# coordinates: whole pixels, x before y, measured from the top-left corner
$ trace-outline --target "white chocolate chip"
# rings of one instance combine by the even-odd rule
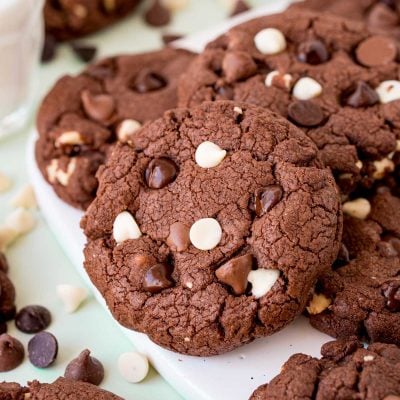
[[[270,87],[274,85],[287,88],[288,89],[290,89],[292,82],[293,78],[292,75],[288,74],[281,74],[279,71],[275,70],[267,74],[265,81],[265,86]]]
[[[367,218],[371,210],[371,206],[368,200],[364,198],[359,198],[354,200],[346,202],[343,205],[343,212],[348,215],[354,217],[354,218],[363,219]]]
[[[286,41],[285,37],[281,31],[277,29],[273,28],[267,28],[260,31],[255,35],[254,40],[255,45],[258,51],[259,51],[263,54],[271,55],[280,53],[286,49]]]
[[[387,173],[392,172],[394,171],[395,167],[395,165],[393,161],[387,158],[377,161],[373,162],[375,169],[373,176],[374,179],[377,180],[383,179]]]
[[[116,216],[113,226],[113,234],[115,241],[119,244],[129,239],[136,239],[140,238],[142,234],[138,225],[133,216],[127,211],[124,211]]]
[[[370,362],[374,360],[374,356],[372,355],[367,355],[363,357],[363,360],[366,362]]]
[[[5,225],[10,228],[16,231],[18,235],[22,235],[27,233],[33,229],[36,223],[35,219],[30,211],[23,208],[18,208],[6,217]]]
[[[18,236],[18,232],[14,229],[8,226],[1,226],[0,229],[0,251],[4,252],[7,248],[10,244],[11,245]]]
[[[7,176],[0,172],[0,193],[5,192],[10,189],[11,185],[11,181]]]
[[[205,141],[198,146],[195,153],[195,160],[198,165],[203,168],[210,168],[218,166],[226,156],[227,152],[219,147],[219,146],[209,141]]]
[[[171,11],[178,11],[186,7],[188,3],[188,0],[161,0],[162,5]]]
[[[298,80],[295,84],[293,88],[293,95],[296,99],[301,100],[308,100],[314,98],[318,96],[322,93],[322,87],[317,81],[312,78],[308,77],[303,77]]]
[[[273,286],[278,279],[280,275],[280,271],[275,269],[262,269],[258,268],[260,269],[250,271],[248,275],[248,280],[252,285],[251,293],[256,299],[260,298],[270,291]]]
[[[19,191],[11,200],[11,205],[16,208],[21,207],[27,209],[31,208],[35,208],[37,207],[37,203],[34,191],[32,185],[28,184],[27,184],[19,190]]]
[[[381,83],[376,89],[376,91],[379,97],[381,103],[385,104],[400,99],[400,81],[394,80],[389,80]]]
[[[363,167],[363,162],[360,160],[358,160],[355,165],[356,165],[356,166],[360,171]]]
[[[88,296],[88,292],[87,289],[67,284],[59,284],[56,288],[57,293],[58,297],[62,300],[66,313],[72,313],[76,311]]]
[[[188,337],[185,337],[184,340],[185,342],[189,342],[192,340]]]
[[[219,243],[222,237],[222,229],[219,223],[216,219],[210,218],[205,218],[197,220],[191,227],[189,233],[190,241],[195,247],[200,250],[210,250],[216,247]]]
[[[187,288],[192,289],[193,287],[193,283],[191,282],[186,282],[186,284],[185,284]]]
[[[119,141],[123,142],[127,142],[131,135],[132,135],[141,128],[142,124],[139,122],[135,120],[131,119],[126,119],[121,122],[117,128],[117,136]]]
[[[331,302],[331,299],[327,298],[326,296],[322,294],[318,294],[314,293],[312,299],[309,304],[306,308],[309,314],[312,315],[316,315],[321,313],[330,306]]]
[[[71,176],[74,172],[76,168],[76,164],[77,162],[76,158],[72,158],[69,162],[67,166],[66,172],[59,168],[59,162],[57,159],[53,159],[47,167],[47,172],[48,178],[51,183],[55,183],[57,182],[66,187],[68,183]]]
[[[121,375],[125,380],[131,383],[137,383],[143,380],[147,376],[149,369],[149,363],[147,358],[143,355],[139,353],[135,352],[128,352],[120,355],[118,362],[118,368]]]
[[[234,107],[234,112],[238,114],[243,114],[243,112],[242,108],[241,108],[237,106]]]
[[[74,6],[73,11],[74,15],[82,19],[86,18],[87,14],[88,16],[88,11],[86,7],[81,4],[78,4]]]
[[[62,145],[80,145],[84,144],[82,137],[78,131],[70,131],[62,133],[56,140],[55,143],[55,147],[59,147]]]

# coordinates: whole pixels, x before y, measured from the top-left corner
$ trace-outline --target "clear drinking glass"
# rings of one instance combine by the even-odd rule
[[[34,90],[36,70],[39,64],[44,35],[43,18],[43,8],[44,0],[0,0],[0,138],[12,133],[23,127],[29,115]]]

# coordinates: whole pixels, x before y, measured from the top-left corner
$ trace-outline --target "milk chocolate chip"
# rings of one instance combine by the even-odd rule
[[[173,286],[173,283],[171,279],[172,268],[165,264],[156,264],[148,269],[144,277],[143,288],[151,293],[158,293],[164,290]]]
[[[160,189],[166,186],[175,180],[178,170],[176,164],[172,160],[162,157],[164,158],[153,159],[149,164],[145,172],[145,176],[146,182],[149,188],[156,189]]]

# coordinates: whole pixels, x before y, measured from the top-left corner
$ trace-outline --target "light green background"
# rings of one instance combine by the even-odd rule
[[[107,375],[102,386],[127,399],[143,400],[166,399],[174,400],[182,398],[153,370],[141,384],[129,384],[120,377],[117,368],[117,360],[120,353],[132,350],[132,346],[101,307],[91,297],[75,314],[67,315],[55,293],[55,286],[60,283],[84,285],[38,212],[37,217],[38,223],[34,231],[19,240],[8,250],[7,254],[11,268],[10,275],[16,287],[18,308],[30,304],[40,304],[50,308],[54,319],[49,329],[59,340],[59,355],[55,364],[50,368],[43,370],[35,368],[26,359],[22,366],[8,373],[0,373],[0,380],[15,381],[22,383],[35,379],[45,382],[51,381],[63,374],[66,364],[82,350],[88,348],[103,362]],[[173,22],[166,28],[156,29],[147,27],[140,16],[146,3],[135,14],[116,26],[103,32],[84,39],[82,42],[95,44],[99,49],[99,57],[124,52],[137,52],[155,49],[161,47],[160,32],[183,33],[192,33],[211,26],[226,18],[227,11],[222,0],[188,0],[188,7],[174,15]],[[9,176],[13,182],[12,190],[0,195],[0,224],[11,210],[10,199],[21,186],[27,183],[27,172],[25,166],[26,143],[32,124],[21,132],[0,142],[0,171]],[[78,61],[67,46],[62,46],[58,51],[56,60],[40,68],[38,78],[38,88],[35,95],[37,103],[57,78],[66,73],[75,73],[83,69],[83,64]],[[26,346],[30,336],[19,333],[11,322],[8,331],[20,339]],[[255,0],[248,2],[255,6],[266,2],[266,0]]]

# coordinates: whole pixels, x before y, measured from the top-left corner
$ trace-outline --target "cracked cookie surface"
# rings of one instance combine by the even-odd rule
[[[97,188],[96,171],[103,164],[112,144],[119,140],[125,141],[144,123],[162,116],[163,112],[177,105],[177,80],[192,59],[192,54],[183,50],[165,49],[160,51],[136,55],[122,56],[106,59],[88,67],[84,72],[75,77],[65,76],[59,80],[43,101],[37,117],[37,126],[39,137],[36,146],[36,160],[43,175],[52,186],[59,197],[75,207],[85,209],[93,199]]]
[[[362,23],[349,20],[332,15],[295,10],[279,14],[258,18],[235,27],[208,45],[206,50],[196,58],[181,80],[179,90],[179,102],[181,106],[193,106],[205,101],[224,99],[247,102],[276,111],[303,129],[318,146],[323,160],[333,171],[342,193],[349,194],[359,186],[370,187],[375,180],[381,179],[382,173],[374,162],[378,160],[385,160],[387,167],[384,172],[391,172],[394,167],[391,157],[396,150],[396,139],[400,138],[395,117],[400,101],[392,101],[384,104],[375,91],[381,83],[388,80],[397,80],[399,75],[395,43],[389,38],[383,39],[368,32]],[[377,60],[368,59],[368,54],[377,54],[377,48],[387,50],[386,56],[379,56]],[[275,43],[276,48],[267,48],[266,43]]]
[[[251,396],[249,400],[295,400],[299,399],[310,400],[347,400],[351,399],[370,400],[397,400],[400,395],[400,348],[394,345],[378,343],[373,344],[363,349],[362,344],[354,340],[337,340],[323,345],[321,349],[322,358],[318,359],[304,354],[295,354],[284,364],[280,373],[270,383],[259,387]]]
[[[98,171],[99,187],[96,198],[87,211],[82,223],[88,242],[85,249],[85,267],[92,281],[101,292],[114,316],[124,326],[145,333],[157,344],[180,353],[206,356],[227,352],[256,338],[269,335],[283,328],[301,312],[317,276],[327,268],[336,256],[341,229],[340,203],[335,183],[330,171],[322,166],[315,146],[306,135],[279,115],[255,106],[227,101],[205,103],[193,109],[179,109],[167,112],[164,117],[144,127],[133,136],[131,144],[117,144],[106,165]]]
[[[65,40],[80,37],[97,31],[121,19],[134,9],[140,0],[45,0],[44,15],[46,31],[53,35],[59,40]]]
[[[387,188],[382,187],[369,199],[370,205],[370,211],[364,220],[346,215],[344,219],[343,246],[342,256],[334,266],[333,271],[322,276],[316,287],[317,292],[329,299],[327,307],[310,314],[310,322],[316,328],[332,336],[346,338],[353,336],[373,342],[385,342],[400,345],[400,198],[393,196]]]

